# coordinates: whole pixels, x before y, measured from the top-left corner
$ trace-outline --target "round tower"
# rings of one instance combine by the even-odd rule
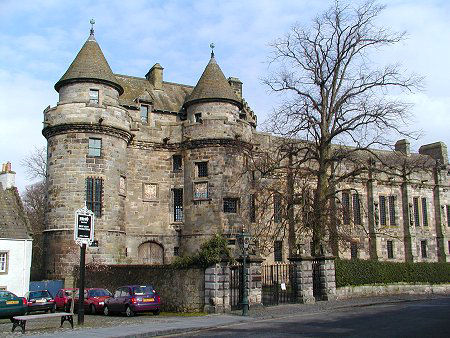
[[[243,119],[243,100],[238,97],[217,63],[213,51],[210,60],[197,84],[185,101],[184,106],[186,110],[187,118],[183,126],[183,138],[185,165],[184,173],[185,177],[184,199],[185,203],[185,222],[182,231],[181,250],[186,253],[194,252],[208,237],[214,234],[221,233],[233,238],[236,233],[241,232],[247,201],[248,183],[243,164],[244,160],[242,149],[251,142],[252,125]]]
[[[120,188],[124,184],[127,159],[127,145],[131,138],[129,118],[125,109],[119,105],[119,97],[124,91],[112,72],[95,38],[93,28],[91,34],[66,72],[55,85],[55,89],[59,94],[59,100],[56,107],[48,108],[44,111],[44,125],[43,134],[47,140],[47,148],[48,202],[46,216],[46,228],[44,232],[45,262],[47,278],[66,278],[66,285],[70,285],[74,266],[79,264],[79,248],[73,240],[74,212],[85,205],[95,213],[95,238],[98,242],[98,247],[87,248],[86,263],[118,263],[125,255],[124,208],[124,197],[120,195]]]

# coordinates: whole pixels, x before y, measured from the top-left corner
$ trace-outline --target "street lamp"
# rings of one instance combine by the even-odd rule
[[[242,233],[242,234],[239,235],[241,242],[243,253],[243,288],[242,309],[242,315],[244,316],[248,316],[249,305],[247,289],[247,275],[246,262],[248,247],[249,249],[250,236],[244,229]]]

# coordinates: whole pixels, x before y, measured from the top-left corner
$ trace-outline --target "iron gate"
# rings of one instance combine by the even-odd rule
[[[317,300],[322,300],[322,295],[323,297],[322,291],[322,287],[320,277],[320,266],[321,262],[320,259],[315,259],[312,261],[313,283],[313,295],[316,301]]]
[[[295,303],[297,299],[298,286],[297,281],[297,270],[295,264],[289,263],[279,263],[281,264],[267,265],[262,265],[262,303],[265,305],[275,305],[285,303]]]
[[[243,280],[243,264],[235,264],[230,266],[230,300],[231,310],[236,310],[242,308],[242,300],[243,296],[242,287],[244,285]]]

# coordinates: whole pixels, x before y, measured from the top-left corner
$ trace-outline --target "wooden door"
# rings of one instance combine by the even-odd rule
[[[159,244],[154,242],[147,242],[140,245],[138,249],[138,254],[139,262],[143,264],[157,265],[164,264],[164,251],[163,247]]]

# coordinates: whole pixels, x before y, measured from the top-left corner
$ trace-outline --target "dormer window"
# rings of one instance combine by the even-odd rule
[[[142,123],[148,123],[148,118],[149,106],[147,105],[141,105],[140,110],[140,118]]]
[[[99,90],[95,89],[90,89],[89,91],[89,95],[90,99],[89,102],[91,103],[98,104],[99,102]]]

